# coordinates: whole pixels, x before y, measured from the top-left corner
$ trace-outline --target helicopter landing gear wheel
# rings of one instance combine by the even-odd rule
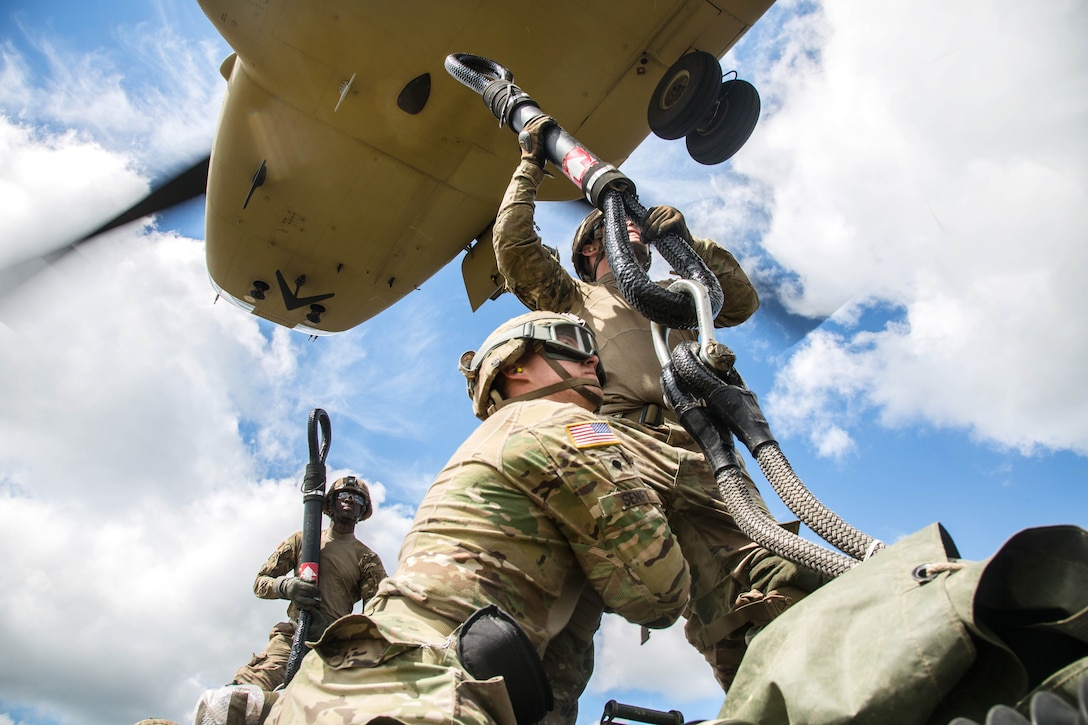
[[[647,117],[650,128],[658,137],[669,140],[678,139],[688,134],[709,114],[717,100],[721,81],[721,69],[718,60],[711,54],[701,50],[684,55],[668,69],[651,96]]]
[[[730,80],[721,84],[717,102],[702,121],[686,135],[686,145],[690,156],[699,163],[706,165],[715,165],[732,157],[747,141],[756,125],[761,107],[759,94],[751,84],[742,80]]]

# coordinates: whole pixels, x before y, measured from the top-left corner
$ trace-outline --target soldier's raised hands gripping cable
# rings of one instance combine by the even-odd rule
[[[647,241],[663,238],[669,234],[677,234],[690,244],[692,239],[682,213],[673,207],[669,206],[653,206],[648,209],[645,217],[642,222],[643,233]]]
[[[522,160],[531,162],[540,168],[544,168],[547,158],[544,143],[544,132],[549,128],[558,126],[556,120],[549,115],[543,114],[535,117],[525,124],[518,137],[518,141],[522,151]]]

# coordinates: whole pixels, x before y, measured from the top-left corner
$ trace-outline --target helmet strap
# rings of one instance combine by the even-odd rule
[[[572,388],[584,398],[592,404],[595,411],[603,404],[603,397],[599,394],[588,389],[589,386],[599,387],[604,382],[588,378],[574,378],[556,361],[543,353],[542,356],[547,364],[562,378],[564,383],[569,383],[566,387]]]
[[[593,278],[595,282],[598,278],[598,271],[601,264],[606,258],[606,254],[602,244],[599,249],[595,262],[593,266]]]
[[[573,378],[568,376],[568,379],[538,389],[518,396],[511,397],[495,403],[494,410],[498,410],[512,403],[542,398],[564,389],[573,389],[593,404],[595,409],[601,405],[603,398],[586,389],[587,385],[597,385],[597,381],[590,378]]]
[[[599,387],[600,383],[595,379],[584,377],[574,378],[556,361],[544,354],[540,343],[534,343],[533,350],[542,357],[545,361],[560,377],[561,381],[526,393],[496,402],[495,411],[515,402],[542,398],[564,389],[572,389],[592,404],[594,410],[599,409],[603,402],[603,397],[589,387]]]

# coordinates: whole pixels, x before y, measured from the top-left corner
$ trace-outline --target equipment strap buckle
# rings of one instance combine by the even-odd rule
[[[638,421],[641,424],[653,427],[660,427],[664,422],[664,410],[661,406],[654,403],[647,403],[641,409]]]

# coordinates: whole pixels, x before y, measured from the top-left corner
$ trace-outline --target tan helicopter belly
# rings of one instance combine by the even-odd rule
[[[210,164],[206,225],[207,264],[215,287],[249,310],[279,324],[320,334],[348,330],[389,306],[421,284],[488,230],[518,157],[516,142],[473,94],[447,75],[442,64],[450,52],[468,52],[492,58],[514,71],[517,82],[595,154],[618,165],[648,134],[646,102],[666,67],[691,46],[719,54],[732,45],[765,10],[772,0],[638,0],[622,4],[558,0],[544,9],[529,0],[482,0],[474,3],[247,0],[199,0],[206,14],[238,54],[222,66],[229,83]],[[563,178],[545,181],[540,199],[576,199],[580,191]],[[253,181],[262,164],[266,172],[259,187]]]

